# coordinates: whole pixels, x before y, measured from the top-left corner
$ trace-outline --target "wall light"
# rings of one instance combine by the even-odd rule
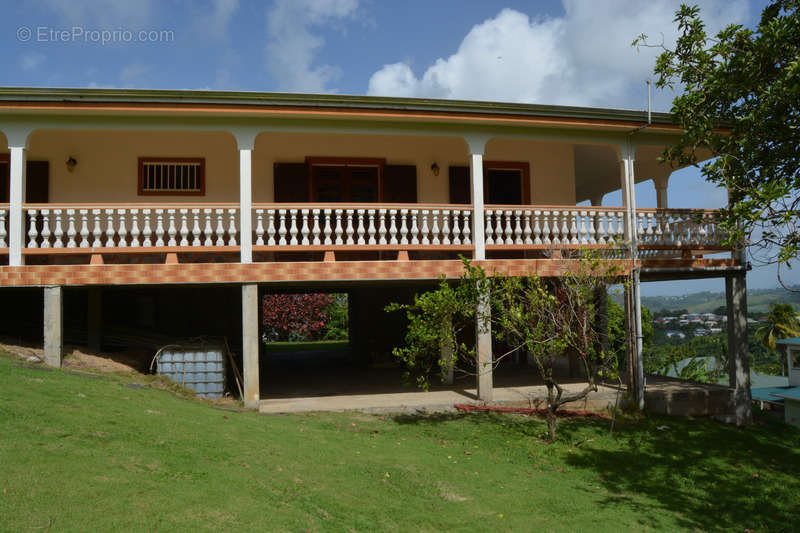
[[[440,168],[436,162],[434,162],[430,167],[432,171],[434,176],[438,176],[440,171]]]
[[[66,162],[66,167],[68,171],[69,172],[73,172],[73,171],[77,164],[77,160],[73,157],[71,155]]]

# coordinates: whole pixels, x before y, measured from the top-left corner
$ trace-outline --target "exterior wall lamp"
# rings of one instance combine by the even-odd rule
[[[73,172],[73,171],[77,164],[77,160],[74,157],[70,156],[66,162],[66,167],[68,172]]]
[[[440,169],[439,165],[435,162],[430,167],[432,171],[434,176],[438,176],[440,171]]]

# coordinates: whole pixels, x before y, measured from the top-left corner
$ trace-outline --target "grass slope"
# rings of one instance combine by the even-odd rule
[[[0,355],[0,531],[438,531],[563,531],[724,530],[791,531],[800,515],[800,431],[768,422],[741,430],[702,420],[666,419],[623,420],[613,438],[608,435],[607,421],[563,421],[560,442],[549,446],[539,440],[545,429],[541,421],[517,416],[461,415],[383,417],[353,413],[274,416],[220,410],[208,403],[178,397],[164,390],[129,388],[132,381],[151,385],[152,379],[130,376],[91,376],[29,367]]]

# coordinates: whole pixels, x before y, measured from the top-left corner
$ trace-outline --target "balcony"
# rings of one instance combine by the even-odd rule
[[[239,232],[240,207],[230,204],[28,204],[23,207],[26,237],[22,252],[29,264],[81,263],[76,257],[67,261],[63,256],[83,256],[86,262],[139,262],[147,255],[149,262],[170,261],[164,254],[178,254],[182,262],[238,262],[243,237]],[[386,252],[395,252],[404,258],[411,251],[414,259],[442,258],[442,253],[470,255],[474,248],[472,206],[437,204],[302,204],[254,204],[251,215],[253,231],[250,237],[255,261],[276,261],[268,252],[302,252],[301,260],[313,260],[324,252],[381,252],[378,259],[398,259]],[[571,250],[604,248],[620,258],[627,257],[624,244],[624,207],[532,206],[485,206],[484,239],[487,257],[549,258]],[[678,259],[729,250],[721,244],[726,236],[717,228],[715,210],[641,209],[635,213],[639,256],[643,259]],[[0,250],[8,251],[7,204],[0,206]]]

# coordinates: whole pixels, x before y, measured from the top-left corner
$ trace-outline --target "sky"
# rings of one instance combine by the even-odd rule
[[[677,31],[672,21],[679,2],[668,0],[544,0],[540,1],[444,0],[265,0],[31,0],[24,2],[2,0],[0,27],[0,86],[156,88],[352,94],[465,99],[637,109],[647,109],[646,80],[651,79],[656,50],[630,46],[638,34],[646,33],[654,43],[673,44]],[[695,167],[674,172],[669,182],[669,207],[721,207],[726,201],[726,192],[704,182]],[[755,25],[764,3],[745,0],[697,0],[711,32],[729,23]],[[716,280],[651,283],[643,285],[643,295],[674,294],[704,290],[724,290],[724,281]],[[754,268],[748,275],[749,288],[776,287],[775,266]],[[637,205],[655,208],[655,189],[650,181],[637,185]],[[653,92],[653,110],[668,110],[675,93],[670,90]],[[800,268],[782,274],[785,282],[800,283]],[[605,197],[605,205],[621,205],[618,192]]]

